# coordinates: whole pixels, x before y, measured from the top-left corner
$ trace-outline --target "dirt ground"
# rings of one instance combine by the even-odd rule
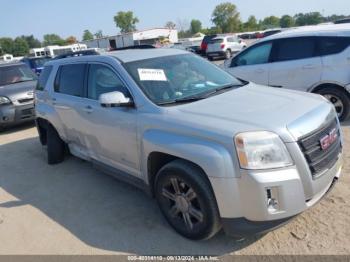
[[[173,231],[162,217],[155,202],[139,190],[106,175],[95,169],[88,163],[72,157],[60,165],[52,167],[46,164],[45,152],[38,141],[36,129],[31,126],[13,128],[0,134],[0,254],[114,254],[163,255],[171,254],[198,255],[255,254],[350,254],[350,132],[349,123],[343,126],[345,141],[344,169],[341,179],[332,192],[313,208],[301,215],[289,224],[260,238],[253,237],[240,242],[221,233],[211,240],[198,242],[186,240]]]

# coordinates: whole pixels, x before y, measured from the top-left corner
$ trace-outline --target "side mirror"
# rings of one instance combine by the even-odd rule
[[[133,101],[129,98],[125,97],[125,96],[122,92],[116,91],[112,92],[106,93],[100,95],[99,99],[99,103],[100,103],[102,107],[130,107],[134,106],[134,105]]]
[[[237,41],[241,44],[242,43],[242,39],[240,39]]]

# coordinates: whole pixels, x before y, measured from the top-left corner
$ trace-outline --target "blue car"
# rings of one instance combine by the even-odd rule
[[[24,58],[20,61],[28,65],[31,69],[36,75],[40,75],[41,72],[43,68],[45,63],[52,59],[51,57],[28,57]]]

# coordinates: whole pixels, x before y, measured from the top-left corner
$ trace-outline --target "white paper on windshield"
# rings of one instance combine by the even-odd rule
[[[166,74],[165,76],[164,70],[160,69],[147,69],[139,68],[138,70],[140,81],[167,81]]]

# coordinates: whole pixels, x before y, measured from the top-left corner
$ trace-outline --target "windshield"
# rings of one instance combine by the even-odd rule
[[[11,66],[6,66],[0,67],[0,86],[13,84],[16,83],[20,82],[36,80],[37,78],[31,70],[25,65],[13,65]]]
[[[48,58],[40,58],[38,59],[34,59],[32,60],[33,64],[36,68],[43,67],[45,63],[49,61],[50,60],[52,59]]]
[[[211,63],[196,55],[192,54],[179,55],[160,57],[150,59],[130,62],[123,65],[143,91],[153,102],[159,105],[164,104],[178,100],[183,100],[190,97],[194,98],[231,86],[241,86],[242,83],[231,75]]]

